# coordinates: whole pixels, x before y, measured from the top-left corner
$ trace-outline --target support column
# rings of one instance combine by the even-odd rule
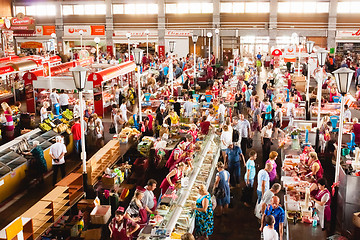
[[[112,9],[112,0],[105,0],[106,8],[106,19],[105,23],[106,23],[105,27],[106,45],[107,49],[106,49],[109,54],[114,55],[116,56],[116,52],[113,41],[114,27]]]
[[[277,28],[277,17],[278,1],[276,0],[270,0],[270,7],[269,22],[268,26],[269,42],[269,51],[271,51],[271,47],[275,47],[276,46]]]
[[[216,62],[220,60],[221,58],[220,47],[221,37],[221,33],[220,14],[220,0],[214,0],[213,3],[213,21],[212,25],[213,27],[213,31],[211,31],[213,35],[212,42],[212,47],[213,45],[211,52],[213,52],[215,56]],[[220,31],[217,37],[214,30],[216,29],[217,27]]]
[[[69,54],[64,52],[64,41],[63,43],[64,31],[63,18],[61,12],[61,8],[62,6],[60,2],[55,2],[56,7],[55,26],[56,37],[57,47],[57,51],[61,54]]]
[[[165,56],[165,19],[165,0],[158,0],[158,47],[157,51],[159,56]]]
[[[329,4],[329,8],[328,27],[327,46],[327,47],[330,51],[330,48],[335,48],[336,50],[336,35],[337,17],[337,0],[330,0]]]

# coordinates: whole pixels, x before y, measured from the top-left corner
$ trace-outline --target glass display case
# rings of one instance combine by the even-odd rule
[[[199,184],[205,184],[207,188],[209,187],[211,182],[220,153],[219,144],[219,137],[214,134],[209,134],[202,143],[200,152],[194,157],[193,163],[194,169],[187,176],[185,181],[183,177],[181,188],[174,193],[176,197],[164,204],[162,200],[158,209],[158,213],[163,219],[156,224],[152,224],[150,219],[150,224],[143,230],[138,239],[151,239],[152,235],[150,229],[162,229],[164,236],[169,236],[170,234],[179,235],[186,232],[191,232],[194,227],[194,223],[195,215],[192,209],[193,204],[194,204],[199,196],[198,189]]]
[[[340,103],[325,103],[327,104],[322,104],[321,107],[320,116],[321,118],[325,116],[339,116],[340,114],[340,107],[341,109]],[[310,109],[311,116],[311,120],[316,120],[318,115],[318,103],[312,103]]]

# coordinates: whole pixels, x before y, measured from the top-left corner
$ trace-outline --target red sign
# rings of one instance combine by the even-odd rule
[[[42,43],[33,41],[29,41],[31,42],[25,42],[21,43],[20,47],[23,48],[29,49],[33,49],[42,48],[43,47]]]
[[[105,26],[103,25],[99,25],[101,26],[91,26],[91,35],[105,35]]]
[[[352,36],[360,36],[360,29],[358,30],[354,33],[352,33]]]
[[[0,67],[0,75],[7,73],[12,72],[14,71],[13,67],[9,66],[2,66],[4,67]]]
[[[34,19],[29,17],[19,18],[14,17],[14,18],[11,19],[11,30],[34,30],[35,28],[35,21]]]
[[[113,55],[113,46],[109,45],[107,47],[107,53],[111,55],[112,57]]]
[[[55,26],[43,26],[43,35],[52,35],[50,34],[55,33]]]
[[[165,55],[165,46],[158,46],[158,49],[159,57],[164,57]]]

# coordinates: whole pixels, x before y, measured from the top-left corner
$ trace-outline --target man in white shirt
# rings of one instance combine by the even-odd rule
[[[123,101],[120,107],[122,117],[126,123],[128,121],[127,114],[128,111],[126,105],[126,101],[124,98]]]
[[[52,159],[53,171],[53,185],[54,187],[57,181],[57,175],[60,167],[62,179],[63,178],[65,177],[65,161],[64,156],[66,153],[67,152],[66,147],[64,143],[62,143],[62,137],[60,136],[56,136],[56,143],[51,146],[50,149],[49,154]]]
[[[241,138],[241,148],[242,152],[246,157],[246,152],[248,143],[248,139],[251,138],[251,133],[249,120],[245,119],[243,114],[241,114],[239,115],[240,119],[236,126],[236,128],[239,132],[239,134]]]
[[[224,122],[225,116],[226,108],[223,103],[223,99],[222,101],[221,99],[220,104],[218,109],[219,121],[220,124]]]
[[[143,205],[148,213],[148,215],[157,213],[156,212],[156,210],[157,202],[153,192],[156,188],[157,183],[156,180],[152,179],[149,179],[147,183],[147,186],[145,186],[145,191],[143,197],[141,201]]]
[[[270,215],[266,215],[268,216],[265,216],[264,221],[266,225],[263,229],[263,239],[266,240],[278,240],[279,238],[279,236],[277,232],[274,228],[275,220],[274,216]]]
[[[62,111],[66,111],[67,108],[68,110],[69,101],[69,97],[65,92],[64,90],[61,90],[61,93],[59,97],[59,103]]]
[[[265,165],[265,163],[269,156],[271,148],[271,138],[273,131],[273,123],[269,122],[266,126],[265,125],[261,131],[261,140],[263,156],[263,161]]]
[[[185,117],[191,117],[192,115],[193,105],[193,101],[192,103],[191,98],[189,98],[184,104],[183,109],[184,107],[184,113]]]
[[[55,113],[55,104],[59,103],[59,96],[56,92],[56,91],[55,87],[52,91],[53,92],[49,95],[50,101],[51,99],[51,104],[53,113]]]
[[[352,117],[351,112],[347,104],[343,107],[345,107],[344,118],[345,122],[351,122],[351,115]]]

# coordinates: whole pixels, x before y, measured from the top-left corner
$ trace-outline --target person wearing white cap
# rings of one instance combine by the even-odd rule
[[[57,181],[57,178],[59,167],[61,172],[61,177],[64,178],[65,176],[65,161],[64,156],[67,151],[64,143],[62,143],[62,137],[60,136],[56,136],[56,143],[54,144],[50,147],[50,151],[49,153],[52,159],[53,171],[53,185],[55,185]]]

